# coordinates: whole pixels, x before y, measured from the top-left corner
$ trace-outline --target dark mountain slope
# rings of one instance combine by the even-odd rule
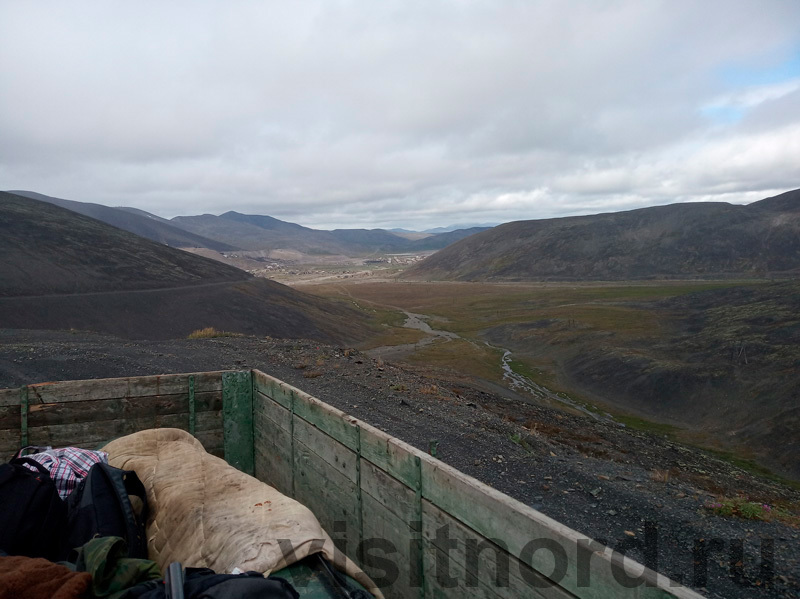
[[[435,250],[441,249],[450,245],[455,242],[475,234],[488,230],[490,227],[475,227],[466,229],[459,229],[452,231],[443,232],[423,239],[416,240],[411,242],[410,246],[414,251]]]
[[[188,231],[226,243],[235,244],[245,250],[259,250],[292,249],[309,253],[345,253],[346,248],[331,238],[328,232],[316,231],[297,225],[298,229],[279,226],[272,228],[265,228],[259,225],[267,222],[256,219],[242,218],[230,218],[231,213],[227,213],[228,216],[217,216],[209,214],[194,216],[181,216],[171,219],[175,225]],[[237,215],[245,218],[251,215]],[[324,234],[321,239],[318,233]],[[288,226],[293,223],[283,223]]]
[[[265,279],[257,278],[250,281],[191,286],[179,288],[48,296],[32,298],[14,297],[0,297],[0,329],[68,329],[108,333],[131,339],[147,339],[152,340],[185,338],[193,331],[209,327],[222,331],[278,338],[302,338],[340,344],[349,344],[365,339],[367,331],[363,315],[348,307],[313,296]]]
[[[436,278],[462,280],[623,280],[672,277],[800,275],[800,189],[745,206],[722,203],[675,204],[616,213],[533,221],[521,221],[504,224],[451,245],[407,271],[408,278]]]
[[[251,277],[244,271],[151,241],[56,205],[0,191],[0,253],[2,260],[0,282],[0,296],[39,295],[58,293],[77,293],[131,289],[147,289],[245,280]]]
[[[174,247],[202,247],[219,251],[237,250],[236,246],[227,244],[187,232],[171,224],[167,220],[134,208],[114,208],[98,204],[81,202],[52,197],[29,191],[12,191],[13,194],[51,203],[98,220],[148,239]]]
[[[0,328],[47,329],[79,329],[111,333],[130,338],[157,339],[184,337],[196,329],[211,327],[232,332],[288,338],[308,338],[344,344],[365,337],[366,330],[362,315],[352,309],[263,279],[254,279],[244,271],[147,240],[53,204],[0,192]]]

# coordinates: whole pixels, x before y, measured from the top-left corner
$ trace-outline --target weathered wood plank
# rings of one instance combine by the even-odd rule
[[[95,444],[104,444],[116,438],[150,428],[162,428],[166,427],[187,429],[187,423],[185,415],[168,414],[168,415],[126,420],[110,420],[95,422],[81,422],[70,424],[29,428],[29,443],[33,445],[51,445],[55,447],[74,446],[91,446]]]
[[[349,449],[343,444],[301,418],[295,416],[294,434],[295,440],[300,442],[313,451],[332,468],[342,474],[352,482],[357,483],[357,458],[356,453]]]
[[[236,371],[222,373],[223,415],[223,425],[225,445],[225,458],[228,463],[248,474],[254,474],[253,402],[253,393],[252,376],[250,371]]]
[[[20,400],[20,394],[18,386],[17,388],[5,389],[0,389],[0,407],[15,406],[19,406]]]
[[[424,497],[484,537],[502,539],[508,543],[509,551],[513,556],[527,563],[535,570],[546,575],[566,564],[566,573],[560,583],[566,589],[582,599],[605,599],[610,596],[622,598],[660,599],[668,597],[677,597],[681,599],[701,599],[701,596],[683,587],[670,587],[668,579],[644,568],[644,576],[650,585],[627,588],[617,582],[617,577],[625,573],[620,564],[624,563],[633,577],[643,571],[643,566],[630,559],[615,560],[610,548],[598,547],[591,560],[591,586],[579,585],[577,572],[579,549],[591,542],[588,538],[537,511],[422,453],[422,491]],[[523,551],[533,541],[550,544],[553,549],[535,551],[528,561]]]
[[[33,403],[29,406],[29,427],[66,424],[77,421],[93,421],[140,418],[152,415],[185,414],[188,422],[187,401],[186,395],[168,395],[65,402]],[[195,402],[198,413],[221,408],[222,400],[221,392],[196,393]]]
[[[364,494],[370,495],[372,499],[399,519],[407,524],[419,518],[419,506],[417,501],[416,492],[389,475],[369,461],[362,459],[361,464],[361,487]],[[365,520],[367,515],[365,510]]]
[[[195,432],[219,430],[224,432],[223,423],[223,414],[221,410],[217,411],[208,411],[196,413]],[[186,419],[186,423],[180,427],[188,430],[188,414],[181,414]]]
[[[291,428],[291,411],[259,392],[257,392],[254,398],[254,414],[262,414],[274,422],[278,426],[284,430],[289,431]]]
[[[299,390],[294,390],[294,413],[312,424],[350,449],[355,451],[358,445],[359,432],[356,425],[358,421],[354,418],[348,416],[343,412]]]
[[[344,526],[348,530],[358,530],[359,520],[356,485],[343,474],[331,468],[322,458],[302,443],[296,440],[294,446],[295,484],[295,498],[312,510],[325,529],[335,531]]]
[[[529,567],[509,554],[502,539],[495,542],[480,536],[428,501],[423,501],[423,534],[426,540],[425,545],[428,551],[438,550],[445,554],[449,563],[459,566],[459,571],[464,573],[464,585],[469,588],[480,586],[488,587],[493,594],[503,599],[514,599],[521,596],[543,599],[575,599],[574,595],[561,588],[552,581]]]
[[[18,402],[16,405],[4,406],[0,406],[0,430],[7,429],[19,429],[21,420],[20,415],[21,408]],[[17,395],[19,395],[19,391],[17,391]]]
[[[363,498],[362,508],[364,512],[363,527],[364,548],[366,555],[363,564],[367,573],[379,579],[383,577],[393,584],[381,586],[387,598],[400,598],[419,597],[421,581],[417,573],[418,560],[422,557],[416,546],[411,540],[420,536],[410,530],[408,523],[397,517],[382,504],[366,494]],[[370,555],[393,562],[396,572],[385,572],[382,567],[371,567],[370,562]],[[354,549],[357,544],[357,538],[347,544]]]
[[[65,402],[126,397],[137,397],[157,395],[183,394],[188,396],[188,374],[167,374],[153,376],[49,382],[29,385],[30,391],[31,403]],[[222,371],[217,372],[201,373],[195,374],[195,392],[220,391]]]
[[[361,432],[361,455],[380,468],[402,482],[411,489],[417,489],[419,484],[419,473],[415,456],[419,453],[416,449],[405,443],[370,425],[359,421]]]
[[[282,448],[287,454],[291,453],[291,435],[290,431],[283,429],[272,420],[263,414],[256,413],[254,421],[254,436],[256,449],[260,445],[276,446]]]
[[[254,384],[254,389],[278,403],[287,409],[291,409],[291,405],[293,400],[293,392],[294,388],[287,384],[258,370],[253,370]]]
[[[0,463],[6,462],[20,449],[21,437],[19,426],[15,427],[17,428],[0,430]]]
[[[290,451],[283,452],[273,445],[262,444],[256,446],[255,455],[255,476],[260,480],[274,487],[279,491],[287,495],[291,495],[292,491],[292,475],[291,473],[292,463]]]
[[[205,431],[197,432],[195,436],[203,445],[203,446],[207,452],[218,457],[224,458],[224,439],[222,429],[217,430]]]

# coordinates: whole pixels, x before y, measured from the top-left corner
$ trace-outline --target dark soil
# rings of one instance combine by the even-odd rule
[[[509,392],[491,393],[486,385],[445,373],[382,362],[357,351],[308,341],[248,337],[197,340],[133,341],[90,333],[1,330],[0,335],[0,388],[50,380],[81,379],[226,369],[257,368],[291,384],[426,451],[437,442],[437,457],[586,535],[616,547],[629,546],[629,554],[642,561],[645,540],[657,548],[657,570],[712,597],[739,598],[759,597],[786,598],[800,596],[800,531],[789,523],[721,517],[704,506],[720,497],[742,496],[796,513],[800,502],[798,491],[752,475],[706,453],[671,442],[665,438],[531,404]],[[710,552],[704,570],[694,548],[705,546],[717,539],[720,547]]]

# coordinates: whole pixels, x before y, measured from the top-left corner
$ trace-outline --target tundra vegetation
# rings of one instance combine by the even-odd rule
[[[799,444],[800,418],[797,413],[796,367],[800,362],[800,282],[728,281],[675,281],[608,283],[502,283],[414,282],[337,283],[303,287],[307,291],[328,297],[345,297],[378,320],[380,332],[365,347],[406,344],[405,361],[441,369],[455,377],[472,376],[496,384],[504,382],[503,352],[512,352],[509,368],[564,399],[598,412],[608,412],[626,426],[661,434],[709,449],[762,475],[773,471],[794,480],[800,479]],[[402,328],[404,311],[424,315],[431,327],[460,335],[452,341],[440,336],[428,343],[419,343],[421,332]],[[784,440],[776,445],[773,434]]]

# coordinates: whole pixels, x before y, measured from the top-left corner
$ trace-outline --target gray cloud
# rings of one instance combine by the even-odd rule
[[[266,214],[315,226],[436,226],[453,222],[506,221],[701,199],[747,202],[800,184],[799,114],[796,90],[774,98],[760,86],[725,82],[724,69],[762,70],[775,67],[800,52],[800,4],[792,2],[691,2],[645,3],[630,0],[599,3],[533,2],[220,2],[64,3],[54,6],[1,2],[0,16],[0,188],[29,189],[70,199],[134,206],[165,216],[234,210]],[[720,123],[703,107],[749,97],[741,120]]]

